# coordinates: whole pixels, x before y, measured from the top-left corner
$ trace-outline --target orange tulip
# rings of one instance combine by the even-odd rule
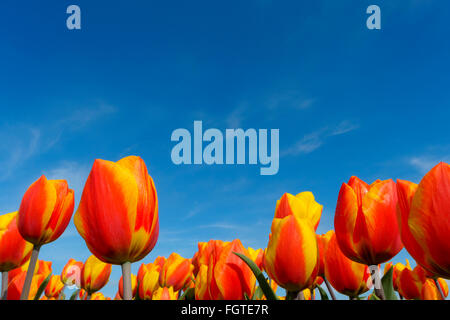
[[[166,258],[162,256],[159,256],[154,260],[153,264],[159,265],[162,268],[166,260]]]
[[[423,284],[421,292],[421,299],[424,300],[443,300],[443,298],[433,279],[427,279],[425,283]],[[439,277],[438,282],[439,284],[442,289],[444,296],[444,298],[448,296],[448,286],[445,280]]]
[[[139,290],[139,298],[142,300],[151,300],[155,291],[159,288],[159,274],[161,267],[158,265],[153,263],[153,264],[142,265],[140,269],[138,274]],[[142,267],[142,272],[141,270]]]
[[[337,291],[351,297],[356,297],[369,290],[368,284],[371,278],[369,269],[367,265],[361,264],[351,260],[345,256],[338,245],[336,235],[333,234],[327,246],[325,254],[325,274],[326,278]]]
[[[419,266],[417,266],[412,270],[408,262],[407,261],[407,265],[399,272],[397,279],[397,290],[404,298],[409,300],[414,299],[420,299],[423,285],[426,281],[426,274],[424,270]]]
[[[45,289],[45,296],[48,298],[59,298],[60,295],[64,288],[64,285],[61,279],[60,275],[52,275]]]
[[[25,281],[26,276],[26,272],[22,272],[14,277],[9,284],[8,289],[7,296],[7,300],[20,300],[22,292]],[[29,300],[33,300],[35,297],[39,288],[43,282],[47,278],[42,274],[36,274],[32,279],[30,288],[29,293],[26,299]]]
[[[256,279],[251,270],[244,261],[234,254],[234,252],[249,256],[247,249],[245,249],[239,239],[236,239],[231,242],[226,243],[222,246],[218,243],[215,245],[209,261],[207,283],[210,296],[213,300],[244,300],[245,294],[250,297],[253,296],[253,292],[255,288]]]
[[[90,251],[102,261],[113,264],[122,264],[128,262],[134,262],[142,259],[152,250],[156,243],[159,231],[157,194],[152,178],[148,175],[147,168],[143,160],[139,157],[132,156],[121,159],[117,163],[103,160],[96,160],[85,185],[80,204],[74,218],[74,222],[80,235],[84,238]]]
[[[397,193],[395,183],[391,180],[382,181],[378,180],[370,185],[359,179],[353,176],[348,183],[343,183],[338,198],[334,223],[337,240],[342,251],[347,257],[354,261],[368,265],[377,265],[387,261],[397,254],[403,247],[398,229],[396,209],[397,203]]]
[[[288,215],[282,218],[275,218],[272,223],[271,233],[264,257],[264,267],[270,278],[274,280],[278,285],[291,292],[297,292],[310,287],[316,278],[318,271],[318,250],[316,237],[313,226],[310,222],[295,215]]]
[[[81,271],[81,286],[89,295],[100,290],[106,285],[109,280],[112,268],[110,264],[105,263],[101,261],[95,256],[91,255],[85,262]]]
[[[317,240],[318,250],[318,276],[323,277],[325,276],[325,271],[324,267],[325,259],[325,252],[329,242],[331,238],[334,234],[334,231],[330,230],[325,234],[316,236]]]
[[[93,293],[90,299],[91,300],[112,300],[108,297],[105,297],[103,293],[99,292],[95,292],[97,293]]]
[[[136,296],[137,290],[137,278],[135,275],[131,274],[131,279],[132,295],[133,297]],[[123,290],[123,277],[121,277],[119,281],[119,294],[123,300],[124,295]]]
[[[198,300],[210,300],[212,299],[209,292],[208,281],[208,266],[204,264],[201,264],[195,280],[195,299]]]
[[[175,293],[172,287],[166,288],[168,287],[160,287],[155,291],[153,295],[152,300],[177,300],[178,298],[178,294],[180,294],[176,291]]]
[[[17,212],[10,213],[0,216],[0,272],[7,272],[17,268],[24,264],[30,258],[33,245],[22,238],[17,227]]]
[[[246,250],[248,250],[249,256],[255,263],[260,269],[263,269],[263,264],[264,250],[262,249],[258,249],[256,250],[250,247]]]
[[[398,263],[394,265],[391,262],[387,263],[386,264],[384,270],[384,276],[392,267],[393,269],[393,276],[392,274],[393,280],[393,284],[394,290],[398,291],[398,284],[399,276],[403,269],[407,267],[410,268],[409,266],[409,262],[406,258],[406,266],[401,263]]]
[[[399,196],[403,201],[404,205],[399,205],[399,217],[401,221],[402,239],[405,243],[405,247],[414,259],[424,268],[436,276],[442,277],[450,279],[450,244],[448,237],[450,226],[450,165],[442,162],[425,175],[417,187],[411,183],[404,181],[399,181]]]
[[[36,264],[36,269],[35,267],[33,275],[39,275],[37,274],[43,275],[45,280],[52,272],[52,262],[48,261],[38,260]],[[21,267],[14,269],[8,272],[8,282],[9,282],[16,276],[22,273],[26,274],[29,266],[30,261],[28,259],[28,261],[24,263]]]
[[[70,259],[64,267],[61,273],[61,279],[64,284],[68,286],[77,285],[75,286],[80,287],[80,281],[81,271],[83,267],[83,263],[77,261],[73,259]]]
[[[192,260],[192,264],[194,265],[194,269],[193,274],[196,276],[202,264],[209,265],[209,262],[212,252],[216,246],[221,247],[223,246],[224,242],[220,240],[211,240],[208,242],[199,242],[198,245],[198,250],[195,254]]]
[[[275,218],[283,218],[289,215],[294,215],[300,218],[310,221],[315,230],[317,229],[322,214],[323,206],[319,204],[315,201],[314,195],[310,192],[303,192],[293,196],[292,194],[286,193],[277,202],[275,212]]]
[[[174,291],[178,291],[186,286],[190,280],[194,267],[191,263],[190,259],[186,259],[182,257],[176,253],[172,253],[166,261],[161,269],[159,277],[159,283],[161,287],[173,287]]]
[[[23,196],[18,215],[18,229],[23,238],[37,246],[49,243],[56,240],[64,231],[70,221],[74,208],[74,191],[68,188],[68,183],[64,180],[48,180],[43,176],[32,184]]]

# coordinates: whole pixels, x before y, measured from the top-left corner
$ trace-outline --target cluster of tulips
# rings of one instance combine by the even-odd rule
[[[90,300],[110,300],[99,291],[108,283],[113,265],[121,265],[122,273],[114,300],[276,300],[280,299],[301,300],[316,299],[316,288],[322,299],[336,299],[335,291],[352,299],[414,299],[441,300],[447,298],[448,290],[446,279],[450,279],[450,166],[442,162],[427,173],[418,185],[408,181],[378,180],[369,185],[356,177],[351,177],[348,183],[343,183],[338,198],[334,221],[334,229],[322,235],[316,234],[323,208],[315,199],[311,192],[302,192],[297,195],[285,194],[277,201],[267,247],[263,249],[246,248],[239,239],[228,242],[217,240],[198,243],[198,250],[192,258],[184,258],[174,252],[167,258],[158,256],[153,263],[141,264],[137,275],[131,274],[131,264],[141,260],[149,254],[157,242],[159,230],[158,200],[155,186],[143,160],[132,155],[116,162],[96,160],[87,179],[78,208],[74,216],[74,224],[92,254],[84,263],[70,259],[59,276],[52,273],[52,263],[37,259],[42,247],[58,239],[69,224],[74,210],[74,194],[65,180],[48,180],[43,176],[31,185],[24,195],[18,211],[0,216],[0,270],[2,274],[1,299],[65,300],[65,288],[76,288],[69,299]],[[413,270],[407,260],[405,264],[388,262],[404,247],[417,264]],[[380,271],[384,262],[384,276]]]

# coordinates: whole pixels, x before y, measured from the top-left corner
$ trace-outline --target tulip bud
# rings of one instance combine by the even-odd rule
[[[368,265],[376,265],[388,261],[398,253],[403,247],[398,229],[397,214],[396,215],[397,197],[396,185],[392,180],[380,181],[378,180],[369,185],[356,177],[352,177],[347,184],[343,182],[338,198],[334,223],[337,240],[342,251],[348,258],[354,261]]]
[[[70,286],[74,285],[78,287],[80,287],[80,283],[81,271],[83,267],[83,263],[77,261],[73,259],[70,259],[64,267],[61,273],[61,279],[64,284],[68,286]]]
[[[346,257],[341,250],[337,242],[336,235],[333,234],[327,246],[325,254],[325,276],[332,286],[339,292],[351,297],[356,297],[364,293],[369,290],[368,283],[371,278],[369,269],[367,265],[361,264],[353,261]]]
[[[124,158],[115,163],[103,160],[96,160],[85,185],[80,204],[74,218],[74,222],[80,235],[84,238],[90,251],[102,261],[113,264],[121,264],[138,261],[145,257],[155,246],[158,236],[159,229],[158,214],[158,204],[156,190],[152,179],[148,174],[145,163],[141,158],[132,156]]]
[[[317,275],[318,250],[316,236],[312,225],[309,221],[299,218],[294,215],[288,215],[282,218],[275,218],[272,223],[271,233],[264,257],[264,267],[270,278],[274,280],[278,285],[291,292],[296,292],[301,291],[311,286]]]
[[[152,300],[177,300],[178,298],[178,291],[174,292],[174,291],[172,287],[166,288],[168,287],[160,287],[155,291],[153,295]]]
[[[74,208],[74,191],[68,188],[68,183],[64,180],[48,180],[43,176],[32,184],[23,196],[18,215],[18,229],[22,237],[36,246],[40,246],[56,240],[64,231],[70,221]]]
[[[33,245],[22,238],[17,227],[17,212],[10,213],[0,216],[0,272],[7,272],[17,268],[24,264],[30,258]]]
[[[81,286],[89,295],[100,290],[106,285],[109,280],[112,268],[111,269],[111,264],[108,264],[101,261],[95,256],[91,255],[85,262],[81,271]]]
[[[49,281],[45,289],[45,296],[48,298],[53,298],[58,299],[60,295],[64,288],[64,285],[59,275],[55,275],[51,276]]]
[[[174,291],[178,291],[184,288],[188,283],[192,274],[194,267],[191,263],[190,259],[186,259],[182,257],[176,253],[172,253],[166,261],[161,269],[159,277],[159,283],[161,287],[173,287]]]
[[[303,192],[293,196],[292,194],[286,193],[277,202],[275,212],[275,218],[283,218],[289,215],[294,215],[300,218],[305,219],[311,223],[315,231],[317,228],[322,214],[323,206],[319,204],[315,201],[314,195],[310,192]]]
[[[153,264],[142,265],[140,269],[138,274],[139,290],[139,298],[143,300],[151,300],[155,291],[159,288],[159,274],[161,267],[158,265],[153,263]]]

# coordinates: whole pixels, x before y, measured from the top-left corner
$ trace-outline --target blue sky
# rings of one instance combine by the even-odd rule
[[[324,209],[318,232],[323,233],[331,228],[339,187],[354,174],[369,182],[376,179],[401,178],[417,182],[429,169],[440,161],[450,162],[450,135],[447,122],[450,116],[448,17],[450,4],[431,0],[373,1],[272,1],[268,0],[228,1],[131,1],[116,3],[108,1],[6,1],[2,5],[0,23],[0,207],[4,213],[17,210],[26,188],[43,173],[49,178],[64,178],[75,191],[77,202],[94,159],[116,160],[128,155],[139,155],[145,160],[157,186],[160,208],[160,237],[155,249],[143,262],[150,262],[158,255],[169,255],[173,250],[189,258],[196,250],[198,241],[240,238],[246,246],[266,247],[276,201],[285,192],[312,191]],[[202,120],[204,128],[276,128],[280,129],[280,169],[276,176],[259,176],[259,166],[176,166],[171,161],[171,132],[179,127],[193,131],[193,120]],[[54,272],[59,273],[69,257],[84,261],[90,254],[72,222],[62,237],[41,250],[41,258],[53,261]],[[82,14],[82,30],[70,31],[66,28],[66,7],[71,4],[80,5]],[[382,29],[371,31],[366,28],[366,7],[378,3],[382,12]],[[114,297],[121,269],[114,266],[112,281],[102,292]],[[393,261],[403,261],[407,254],[401,253]]]

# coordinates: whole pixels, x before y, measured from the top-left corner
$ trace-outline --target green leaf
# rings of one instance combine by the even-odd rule
[[[135,300],[141,300],[139,294],[139,287],[140,283],[141,282],[137,281],[137,286],[136,291]]]
[[[321,286],[317,286],[318,289],[321,297],[321,300],[329,300],[329,298],[326,292]]]
[[[78,296],[81,289],[76,290],[72,295],[71,294],[70,300],[76,300]]]
[[[178,300],[195,300],[195,288],[187,288],[189,289],[185,290],[181,297],[180,296]]]
[[[381,300],[381,299],[377,297],[375,293],[372,293],[370,299],[368,300]]]
[[[53,274],[49,274],[46,279],[42,282],[38,289],[36,294],[34,298],[34,300],[39,300],[41,296],[49,282],[52,275]]]
[[[278,300],[278,298],[277,297],[268,283],[262,272],[258,267],[251,259],[244,255],[239,253],[233,252],[236,255],[244,261],[249,267],[255,276],[258,282],[260,287],[267,299],[268,300]]]
[[[393,285],[393,267],[391,267],[387,273],[382,277],[381,282],[384,292],[386,300],[398,300],[398,298],[395,292]]]
[[[255,291],[254,296],[253,294],[252,300],[261,300],[264,295],[264,293],[261,288],[261,287],[258,286]]]

